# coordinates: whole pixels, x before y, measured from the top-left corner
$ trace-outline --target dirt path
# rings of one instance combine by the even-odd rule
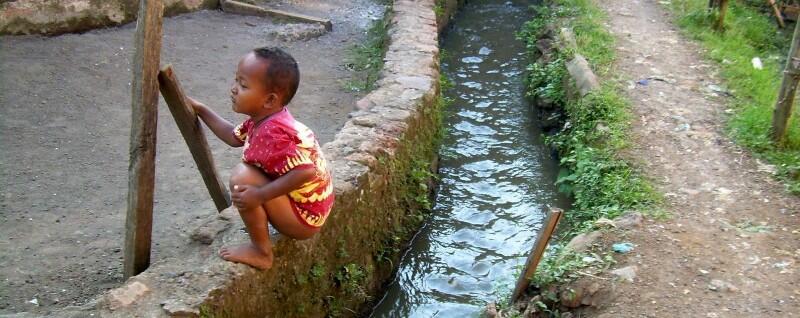
[[[0,37],[0,230],[0,313],[26,311],[43,312],[56,307],[78,304],[121,282],[121,251],[126,203],[128,146],[130,114],[130,62],[135,24],[120,27],[54,37]],[[383,15],[383,6],[372,0],[346,0],[304,1],[268,1],[279,8],[329,18],[334,24],[333,32],[324,34],[303,26],[274,24],[266,19],[225,14],[219,11],[201,11],[164,20],[162,64],[172,63],[187,92],[220,111],[224,117],[237,122],[245,118],[230,111],[228,93],[237,59],[251,48],[268,45],[284,46],[298,59],[302,76],[300,89],[291,107],[296,117],[310,126],[324,143],[331,140],[354,107],[357,96],[342,86],[353,75],[343,66],[348,47],[364,39],[364,32],[372,20]],[[189,153],[163,101],[160,107],[152,261],[162,261],[184,247],[199,218],[215,211]],[[213,138],[210,142],[218,168],[226,181],[229,169],[239,160],[240,150],[230,148]]]
[[[666,221],[647,221],[643,228],[629,232],[626,239],[636,244],[636,250],[616,267],[635,265],[639,271],[633,284],[618,283],[616,300],[588,314],[598,317],[796,317],[800,315],[800,273],[798,261],[800,257],[800,199],[788,194],[765,172],[766,168],[730,142],[723,132],[728,98],[713,95],[705,88],[710,84],[721,84],[713,66],[702,58],[699,46],[685,39],[671,23],[671,18],[656,0],[606,0],[596,2],[608,12],[610,30],[617,38],[617,68],[622,77],[631,84],[640,79],[656,76],[667,81],[651,80],[647,86],[628,87],[627,95],[632,104],[634,142],[627,156],[639,163],[666,196],[667,210],[673,217]]]

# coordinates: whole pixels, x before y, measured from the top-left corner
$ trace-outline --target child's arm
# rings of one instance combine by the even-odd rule
[[[234,125],[221,117],[205,105],[197,101],[190,97],[186,97],[192,106],[197,114],[215,135],[224,142],[233,147],[242,147],[243,143],[233,135]]]
[[[271,182],[263,186],[239,185],[234,185],[234,190],[230,196],[234,205],[241,209],[247,209],[261,204],[272,199],[288,193],[299,188],[308,182],[312,181],[317,173],[313,167],[297,168],[291,170],[287,173]]]

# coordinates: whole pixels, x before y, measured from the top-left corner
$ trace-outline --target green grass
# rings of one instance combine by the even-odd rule
[[[348,56],[345,62],[345,66],[354,72],[353,78],[344,83],[345,89],[357,92],[368,92],[374,89],[384,64],[383,58],[388,44],[387,29],[388,27],[390,10],[388,8],[386,13],[382,19],[373,21],[367,32],[366,39],[361,43],[357,44],[350,48]]]
[[[569,123],[569,128],[547,138],[546,142],[558,150],[562,169],[557,182],[561,191],[570,194],[573,199],[573,207],[564,215],[570,230],[562,235],[566,237],[592,229],[594,221],[602,217],[613,218],[631,210],[648,211],[659,201],[659,197],[650,184],[637,170],[617,154],[627,146],[627,133],[629,118],[629,104],[620,95],[614,83],[607,80],[601,89],[577,100],[567,100],[563,85],[566,74],[564,63],[572,58],[575,52],[559,51],[550,63],[544,64],[533,63],[528,68],[527,83],[529,97],[544,98],[561,105]],[[534,52],[536,40],[550,23],[572,28],[576,38],[577,52],[586,57],[595,72],[602,78],[610,76],[614,59],[614,38],[602,27],[606,16],[589,0],[554,0],[551,7],[537,7],[538,17],[527,23],[518,35],[527,42],[529,51]]]
[[[796,194],[800,193],[800,121],[795,110],[784,146],[773,145],[769,138],[772,114],[778,91],[794,25],[791,25],[784,30],[777,29],[773,19],[756,8],[732,0],[727,14],[724,33],[714,32],[712,26],[717,14],[706,10],[707,0],[673,0],[668,6],[676,16],[678,25],[689,35],[700,42],[707,50],[705,56],[718,63],[725,84],[734,96],[731,106],[733,114],[728,122],[728,131],[735,141],[751,150],[756,156],[776,166],[778,178],[787,184],[789,191]],[[760,70],[753,68],[751,61],[756,56],[762,60],[764,68]]]

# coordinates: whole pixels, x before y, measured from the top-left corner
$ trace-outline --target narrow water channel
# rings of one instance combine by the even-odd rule
[[[461,10],[443,40],[442,47],[446,53],[442,61],[442,71],[456,85],[445,94],[455,100],[445,112],[444,128],[446,132],[440,152],[440,187],[433,213],[404,256],[396,276],[383,297],[374,308],[371,317],[477,317],[486,303],[512,287],[515,268],[522,265],[532,245],[547,206],[565,207],[566,202],[553,185],[558,169],[557,164],[541,141],[534,114],[524,97],[522,74],[525,68],[524,44],[515,39],[515,33],[523,23],[531,18],[530,1],[482,0],[468,2]]]

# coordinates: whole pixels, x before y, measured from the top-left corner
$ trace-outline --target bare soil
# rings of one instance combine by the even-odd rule
[[[633,144],[626,156],[639,163],[665,196],[667,212],[672,216],[666,221],[649,220],[640,228],[616,236],[612,241],[631,241],[636,248],[613,268],[636,265],[638,273],[633,283],[617,282],[612,301],[580,313],[581,316],[604,317],[796,317],[800,315],[800,274],[798,270],[800,254],[800,199],[787,193],[770,175],[771,168],[755,159],[731,142],[724,131],[730,98],[708,89],[709,84],[724,86],[713,65],[702,58],[702,48],[684,38],[672,23],[672,18],[657,0],[608,0],[596,2],[609,14],[608,28],[617,38],[617,69],[625,81],[633,115]],[[633,84],[637,80],[654,77],[646,86]]]
[[[127,186],[128,147],[130,126],[130,64],[135,23],[120,27],[54,37],[0,37],[0,200],[0,310],[0,314],[27,311],[42,313],[60,307],[79,304],[122,282],[122,252]],[[371,21],[382,16],[384,6],[372,0],[328,0],[324,1],[270,1],[265,4],[287,10],[332,19],[333,32],[325,33],[307,25],[276,24],[265,18],[239,16],[216,11],[201,11],[164,20],[162,66],[171,63],[188,94],[206,103],[235,123],[245,118],[230,111],[229,90],[238,59],[251,48],[268,45],[285,47],[299,62],[302,75],[300,89],[290,107],[297,118],[311,127],[322,142],[330,141],[346,120],[359,96],[343,88],[346,81],[354,75],[345,67],[348,48],[362,40]],[[187,245],[189,235],[201,218],[216,211],[174,122],[162,101],[159,118],[152,261],[159,262],[168,258]],[[209,140],[222,179],[227,180],[228,170],[240,160],[240,150],[230,148],[209,135]]]

